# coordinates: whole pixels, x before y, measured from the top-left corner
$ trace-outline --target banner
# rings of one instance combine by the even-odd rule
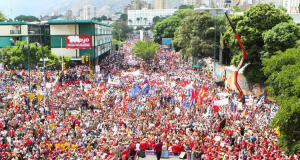
[[[91,35],[66,35],[66,49],[90,49],[91,47]]]

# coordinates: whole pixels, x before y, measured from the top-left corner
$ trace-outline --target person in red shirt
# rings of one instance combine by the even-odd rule
[[[140,150],[145,151],[146,149],[147,147],[148,149],[148,144],[147,144],[145,139],[144,138],[140,144],[140,148],[139,146]]]
[[[122,160],[127,160],[128,156],[128,151],[125,146],[124,149],[122,153]]]
[[[162,144],[161,140],[158,140],[158,144],[157,142],[154,146],[154,149],[156,153],[157,160],[160,160],[162,151]]]

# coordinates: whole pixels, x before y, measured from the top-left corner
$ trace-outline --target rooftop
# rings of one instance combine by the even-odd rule
[[[81,24],[91,24],[89,23],[98,24],[104,26],[111,27],[110,25],[103,23],[91,20],[48,20],[50,21],[34,22],[28,22],[18,21],[4,22],[0,22],[0,25],[18,25],[35,24],[76,24],[74,23]]]

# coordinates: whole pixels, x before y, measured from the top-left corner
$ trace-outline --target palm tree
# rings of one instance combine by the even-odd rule
[[[139,16],[136,20],[138,21],[138,25],[140,20]]]
[[[130,26],[132,24],[132,20],[130,18],[129,20]]]
[[[144,18],[145,24],[145,26],[147,22],[147,18]]]

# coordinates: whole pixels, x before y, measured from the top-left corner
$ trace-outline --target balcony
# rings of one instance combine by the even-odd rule
[[[10,30],[10,34],[21,34],[21,31],[19,30]]]

